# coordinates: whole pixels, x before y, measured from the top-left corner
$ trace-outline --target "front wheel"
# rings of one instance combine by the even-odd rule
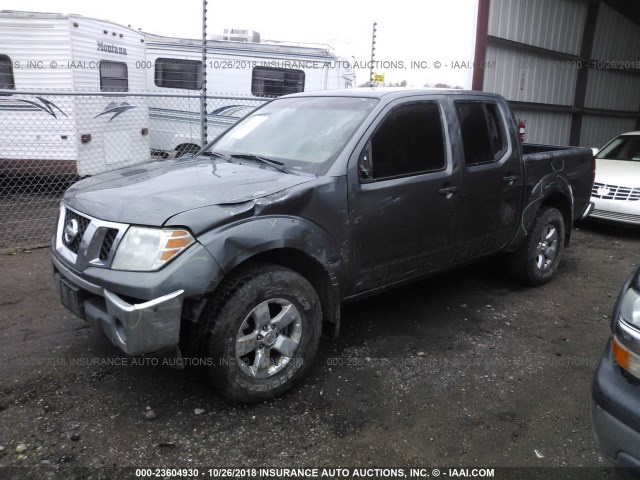
[[[554,275],[560,262],[564,246],[565,230],[564,220],[560,211],[552,207],[542,207],[533,223],[530,233],[522,247],[517,251],[511,254],[509,261],[510,276],[523,283],[536,286],[548,282]]]
[[[215,387],[227,398],[236,402],[249,403],[272,398],[286,391],[303,376],[313,360],[319,343],[322,321],[320,302],[314,289],[308,281],[294,271],[275,265],[261,265],[249,268],[235,275],[223,286],[210,306],[203,314],[208,322],[206,337],[206,354],[211,361],[210,376]]]

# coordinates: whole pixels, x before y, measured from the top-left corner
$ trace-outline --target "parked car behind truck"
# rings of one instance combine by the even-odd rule
[[[592,200],[595,206],[591,219],[610,222],[620,222],[625,224],[640,225],[640,131],[621,134],[609,142],[596,155],[596,176],[592,192]]]
[[[211,379],[221,393],[235,402],[262,401],[284,392],[300,378],[311,365],[324,326],[339,331],[340,305],[501,251],[509,255],[510,272],[521,281],[537,286],[550,280],[557,268],[574,223],[587,209],[593,178],[593,155],[590,149],[520,145],[512,113],[503,97],[487,93],[416,89],[354,89],[291,95],[270,102],[243,119],[195,157],[152,163],[96,176],[77,183],[65,194],[53,243],[53,265],[63,305],[90,323],[127,354],[138,355],[168,350],[191,357],[208,357]]]

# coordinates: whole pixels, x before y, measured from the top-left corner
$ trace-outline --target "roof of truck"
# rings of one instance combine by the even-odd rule
[[[286,97],[315,96],[334,96],[357,97],[382,98],[388,96],[399,97],[407,97],[419,95],[440,95],[444,94],[451,95],[470,95],[497,98],[503,98],[498,95],[493,93],[457,89],[437,88],[418,88],[396,87],[362,87],[358,88],[354,88],[330,90],[324,90],[308,92],[304,92],[288,95]]]

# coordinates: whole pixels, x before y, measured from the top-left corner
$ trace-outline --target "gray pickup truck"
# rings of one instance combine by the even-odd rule
[[[408,89],[351,89],[292,95],[273,100],[244,118],[195,156],[130,167],[82,180],[65,192],[52,245],[55,280],[63,304],[129,355],[167,353],[180,356],[184,363],[205,363],[216,388],[226,397],[239,402],[261,401],[282,393],[303,376],[312,363],[324,328],[337,335],[342,304],[500,252],[506,252],[512,276],[534,286],[548,281],[556,270],[574,224],[588,209],[594,173],[593,153],[589,149],[520,144],[512,111],[501,96],[467,91]]]

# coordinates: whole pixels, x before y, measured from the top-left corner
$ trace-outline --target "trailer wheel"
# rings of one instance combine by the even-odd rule
[[[184,144],[177,147],[176,148],[176,158],[195,155],[200,149],[200,147],[194,144]]]
[[[204,320],[208,322],[205,338],[205,352],[208,359],[210,377],[213,384],[225,397],[235,402],[252,403],[272,398],[286,391],[302,378],[313,361],[319,342],[322,324],[321,308],[317,294],[309,282],[294,271],[276,265],[262,264],[245,269],[229,279],[203,313]]]
[[[560,211],[552,207],[542,207],[532,225],[531,230],[523,246],[517,251],[512,253],[509,259],[509,271],[513,278],[523,283],[536,286],[548,282],[556,272],[562,256],[564,246],[565,228],[563,216]]]

